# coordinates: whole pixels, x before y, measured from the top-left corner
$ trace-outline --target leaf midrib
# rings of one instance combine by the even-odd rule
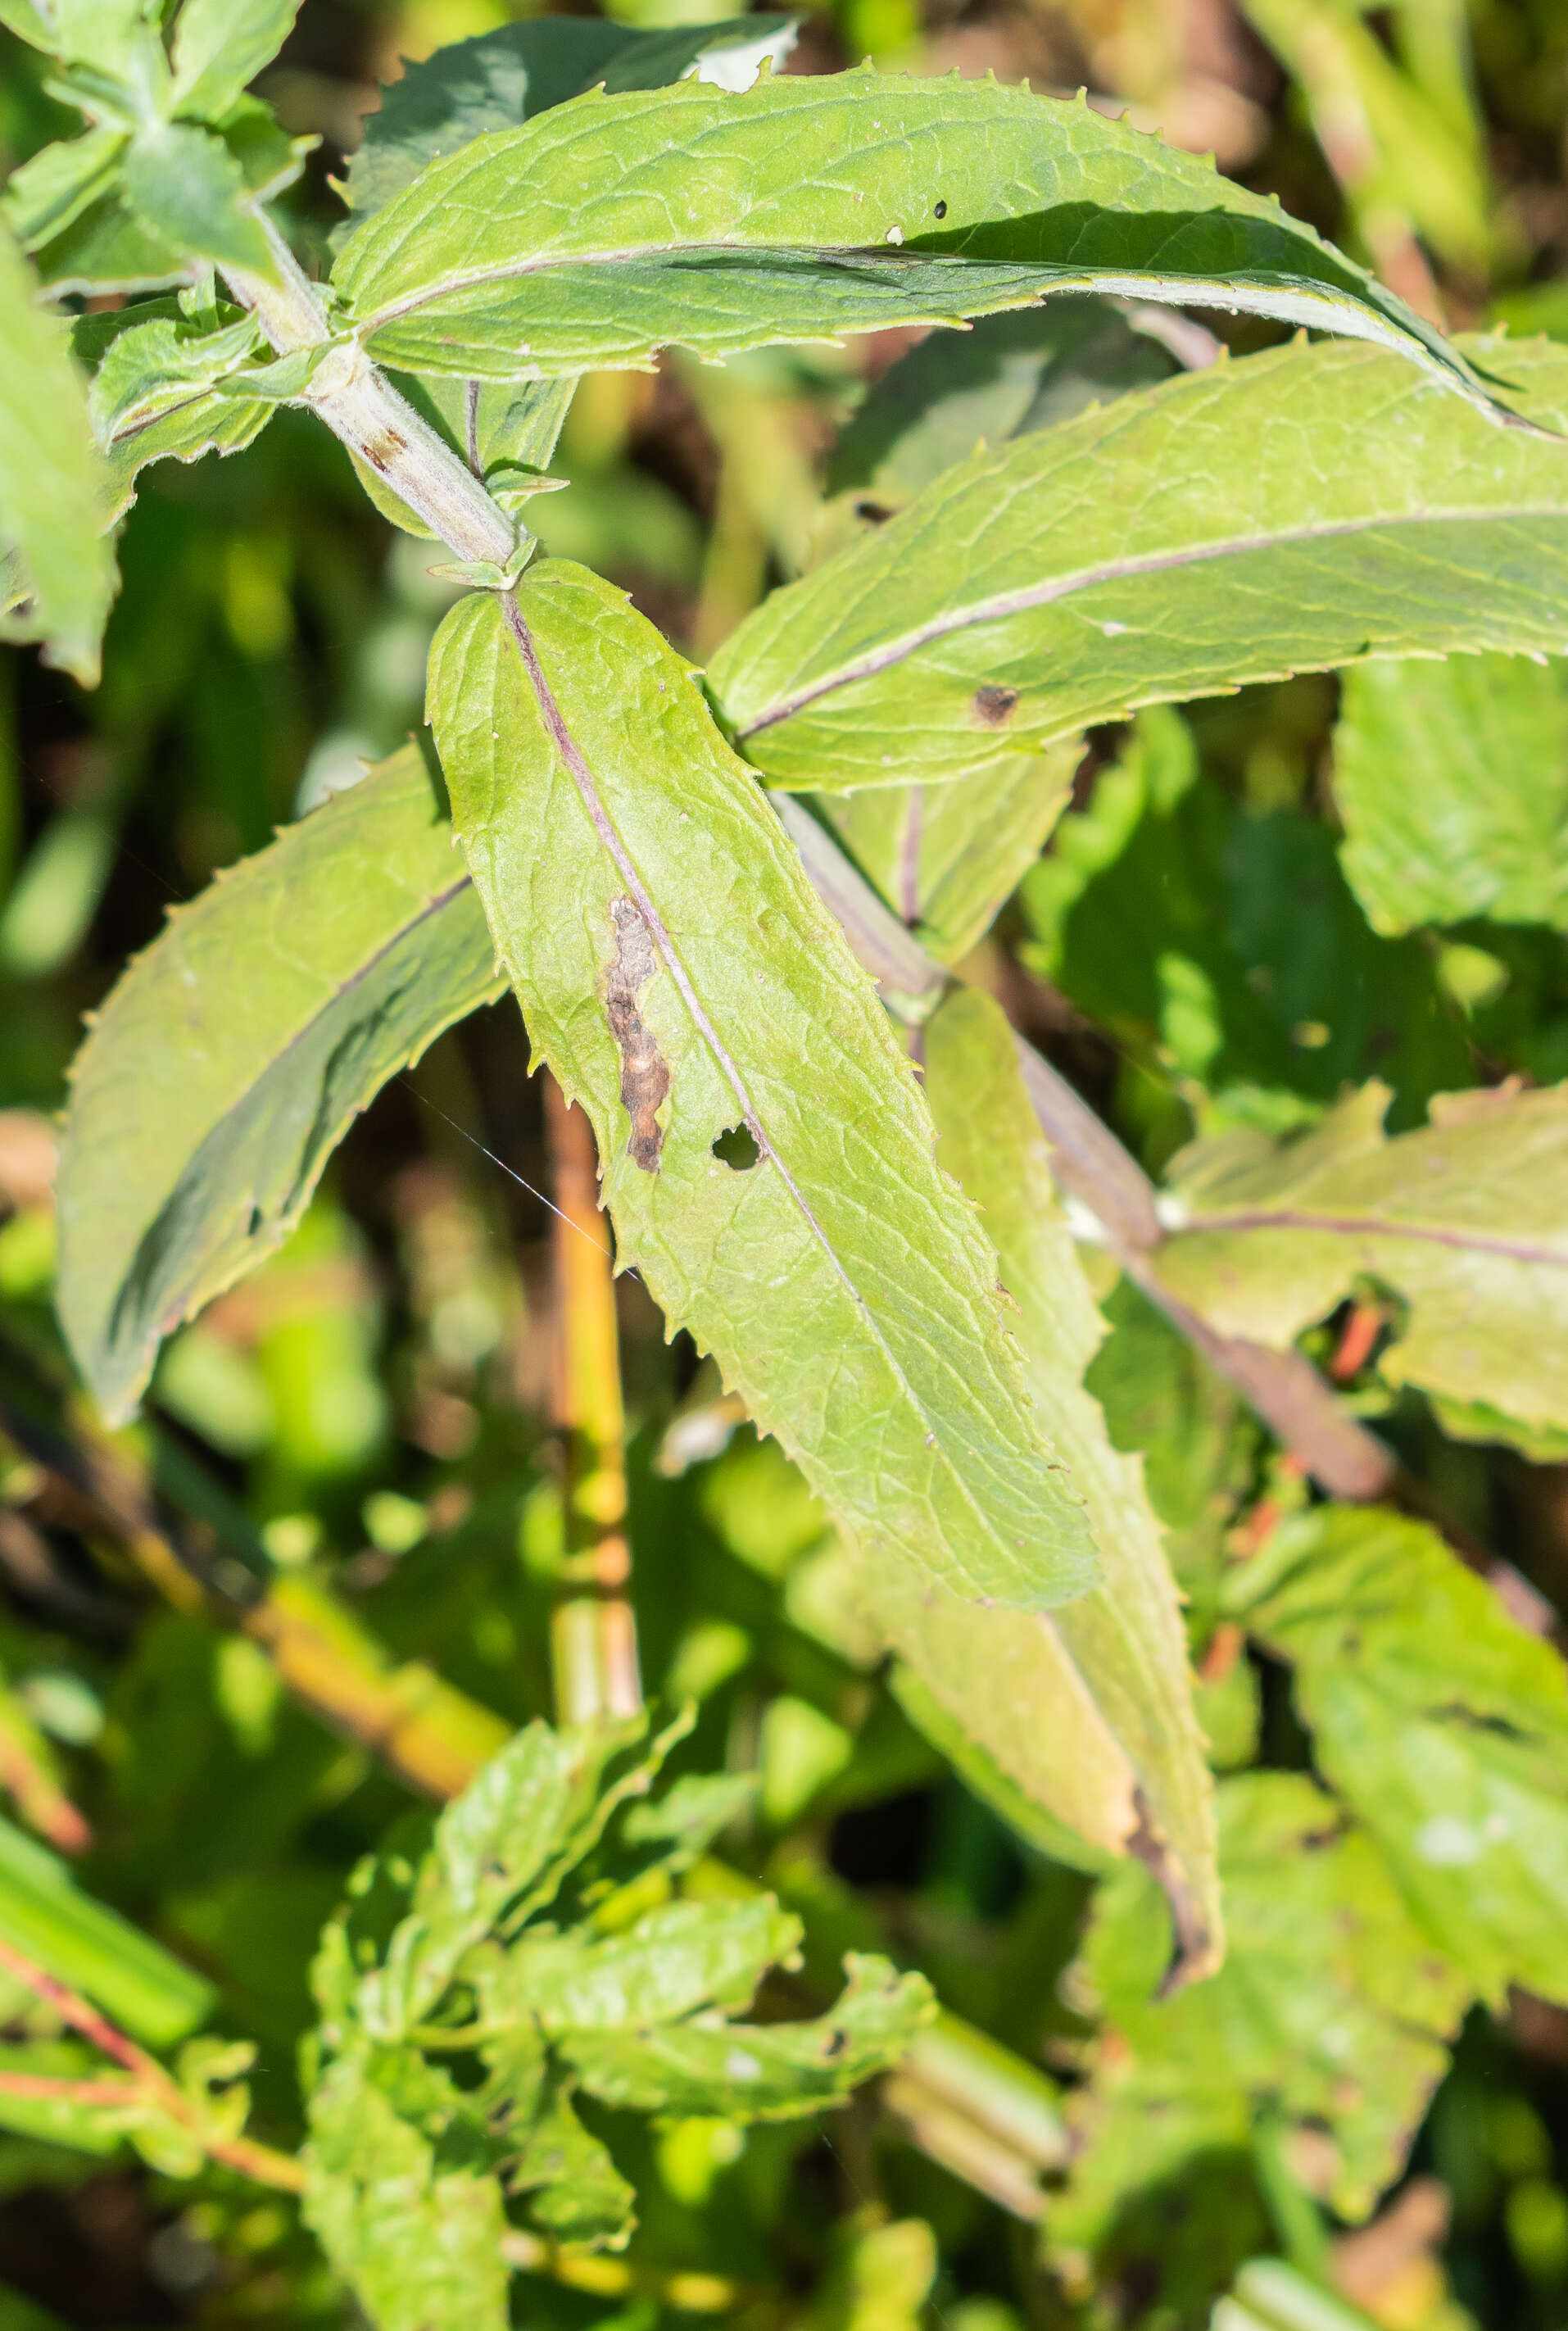
[[[1174,1240],[1196,1234],[1290,1231],[1316,1232],[1358,1239],[1400,1240],[1439,1246],[1458,1251],[1483,1253],[1523,1263],[1568,1270],[1568,1251],[1534,1242],[1377,1214],[1344,1213],[1290,1206],[1273,1208],[1259,1206],[1193,1213],[1183,1220]]]
[[[824,266],[874,263],[892,273],[950,261],[956,271],[978,266],[1017,267],[1021,271],[1043,272],[1044,268],[1027,262],[974,262],[950,252],[928,252],[911,243],[896,249],[881,245],[813,245],[795,239],[773,243],[734,234],[718,238],[649,240],[632,245],[583,252],[548,252],[451,274],[389,303],[356,322],[356,336],[363,341],[392,322],[466,291],[568,267],[626,265],[639,260],[675,255],[698,257],[737,252],[775,257],[799,256]]]
[[[1568,518],[1568,501],[1446,509],[1426,508],[1418,512],[1396,512],[1230,537],[1202,544],[1114,559],[949,612],[803,686],[736,728],[736,737],[750,737],[798,714],[822,697],[876,676],[945,637],[1066,599],[1103,585],[1263,551],[1370,533],[1450,523],[1500,524],[1540,518]]]

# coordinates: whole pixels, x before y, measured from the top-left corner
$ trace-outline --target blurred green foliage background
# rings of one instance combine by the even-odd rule
[[[547,1422],[550,1278],[543,1114],[509,1002],[448,1037],[362,1121],[286,1253],[171,1343],[131,1458],[158,1472],[193,1555],[305,1596],[327,1584],[393,1660],[419,1660],[511,1723],[548,1708],[545,1623],[562,1543],[558,1474]],[[71,1414],[51,1318],[50,1126],[84,1014],[174,905],[418,725],[426,643],[449,598],[423,547],[380,521],[325,431],[288,412],[242,456],[147,473],[122,540],[123,583],[95,696],[15,654],[0,661],[0,1373],[8,1399]],[[974,966],[1155,1168],[1198,1124],[1299,1122],[1373,1072],[1395,1088],[1394,1125],[1418,1123],[1431,1091],[1506,1076],[1568,1077],[1568,952],[1558,932],[1485,923],[1394,940],[1373,933],[1339,871],[1328,756],[1336,687],[1310,678],[1097,737],[1058,836]],[[946,2001],[1066,2074],[1084,2028],[1057,1992],[1088,1894],[1083,1875],[1027,1851],[951,1775],[877,1680],[822,1518],[772,1446],[759,1447],[631,1277],[618,1287],[631,1441],[636,1597],[649,1689],[701,1703],[692,1766],[761,1765],[760,1812],[733,1855],[852,1941],[876,1936],[932,1974]],[[846,0],[806,16],[795,71],[857,61],[1089,89],[1344,239],[1411,300],[1455,326],[1495,317],[1568,335],[1568,10],[1560,0]],[[212,1974],[229,2025],[258,2038],[261,2116],[289,2132],[309,1946],[349,1864],[408,1800],[366,1743],[335,1735],[289,1696],[264,1649],[165,1594],[136,1549],[45,1498],[27,1451],[0,1438],[0,1775],[23,1815],[84,1854],[85,1880]],[[547,547],[600,567],[697,658],[813,553],[832,435],[909,335],[583,383],[555,467],[572,482],[529,510]],[[777,2257],[820,2263],[833,2216],[879,2198],[938,2235],[938,2331],[1201,2322],[1234,2266],[1269,2237],[1268,2180],[1229,2155],[1122,2234],[1116,2266],[1087,2292],[1035,2275],[1020,2228],[912,2152],[876,2157],[851,2118],[834,2145],[690,2122],[658,2136],[642,2181],[647,2240],[666,2260],[746,2277]],[[1343,2249],[1341,2281],[1391,2331],[1460,2324],[1554,2331],[1568,2313],[1568,2016],[1521,1996],[1504,2019],[1474,2018],[1388,2214]],[[150,2176],[5,2135],[0,2160],[1,2331],[33,2331],[37,2307],[81,2326],[336,2321],[340,2304],[282,2205],[217,2177],[196,2202]],[[1229,1396],[1124,1289],[1094,1379],[1124,1445],[1143,1447],[1179,1554],[1217,1764],[1306,1761],[1278,1670],[1215,1655],[1218,1565],[1259,1501],[1299,1493]],[[263,90],[290,128],[324,140],[290,205],[299,249],[320,255],[338,210],[329,179],[397,62],[508,20],[502,0],[312,0]],[[1442,1438],[1413,1397],[1385,1421],[1410,1460],[1562,1607],[1568,1586],[1568,1467]],[[0,148],[8,166],[69,129],[30,51],[0,49]],[[888,2259],[877,2307],[840,2295],[836,2320],[894,2326],[917,2308]],[[529,2285],[531,2311],[566,2325],[605,2319],[608,2302]],[[629,22],[701,21],[730,0],[620,0]],[[651,2326],[654,2302],[633,2297],[615,2321]],[[1211,319],[1239,348],[1262,334]]]

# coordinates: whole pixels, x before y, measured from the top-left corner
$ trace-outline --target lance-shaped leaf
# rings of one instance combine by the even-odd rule
[[[1018,1318],[1030,1387],[1043,1425],[1085,1497],[1103,1565],[1103,1583],[1057,1613],[1030,1617],[967,1605],[888,1563],[864,1575],[862,1598],[898,1649],[959,1725],[1026,1794],[1104,1851],[1137,1854],[1153,1867],[1171,1898],[1183,1979],[1210,1973],[1223,1955],[1211,1779],[1193,1706],[1185,1640],[1162,1530],[1144,1489],[1141,1461],[1113,1448],[1099,1405],[1083,1387],[1083,1374],[1105,1333],[1054,1194],[1050,1155],[1022,1079],[1014,1040],[997,1005],[973,989],[954,994],[926,1028],[926,1089],[940,1137],[937,1155],[982,1207]]]
[[[416,1058],[439,1032],[497,993],[492,948],[428,773],[412,747],[216,881],[134,962],[113,992],[75,1063],[60,1168],[60,1315],[79,1365],[107,1414],[119,1419],[132,1411],[165,1334],[278,1246],[299,1220],[337,1141],[388,1077]]]
[[[1479,1403],[1535,1428],[1568,1422],[1568,1086],[1521,1092],[1507,1089],[1437,1096],[1428,1125],[1389,1140],[1381,1129],[1390,1091],[1373,1082],[1309,1132],[1279,1146],[1253,1132],[1235,1132],[1196,1146],[1175,1163],[1162,1213],[1178,1230],[1155,1253],[1159,1279],[1223,1333],[1283,1347],[1364,1280],[1398,1298],[1409,1316],[1378,1365],[1389,1383],[1415,1384],[1450,1402]]]
[[[541,15],[444,46],[422,62],[407,65],[401,79],[383,90],[380,109],[366,118],[363,141],[350,161],[342,192],[348,207],[362,218],[388,203],[433,159],[452,154],[478,137],[512,128],[603,81],[610,89],[650,89],[692,75],[735,90],[751,85],[765,56],[779,59],[793,45],[796,18],[759,14],[717,23],[641,31],[601,18]]]
[[[1294,1665],[1296,1698],[1312,1731],[1316,1763],[1371,1830],[1406,1898],[1439,1946],[1486,1999],[1498,2004],[1511,1982],[1558,2001],[1568,2000],[1563,1936],[1568,1911],[1568,1672],[1557,1650],[1516,1625],[1491,1588],[1464,1566],[1431,1528],[1383,1510],[1327,1508],[1295,1518],[1278,1528],[1256,1560],[1233,1572],[1228,1605],[1274,1653]]]
[[[1568,664],[1494,655],[1454,658],[1441,663],[1371,661],[1347,673],[1334,743],[1334,795],[1345,825],[1343,869],[1374,928],[1388,935],[1485,914],[1497,921],[1568,925]]]
[[[713,357],[777,340],[818,339],[897,323],[939,322],[1027,305],[1046,290],[1111,290],[1163,300],[1212,301],[1386,342],[1473,395],[1486,395],[1467,361],[1395,298],[1277,205],[1088,107],[988,82],[910,80],[864,71],[842,76],[767,78],[742,95],[689,80],[666,91],[590,94],[437,161],[345,242],[333,282],[373,352],[392,364],[508,378],[644,363],[670,342]]]
[[[0,328],[7,355],[0,374],[0,638],[43,641],[45,656],[90,687],[98,679],[100,641],[115,587],[114,559],[103,532],[106,481],[92,441],[81,383],[71,356],[66,325],[38,305],[32,273],[7,231],[0,225]]]
[[[832,789],[965,775],[1149,702],[1186,699],[1295,671],[1460,648],[1559,651],[1568,642],[1568,445],[1492,426],[1472,408],[1376,348],[1297,345],[1178,378],[955,467],[879,531],[771,597],[731,635],[710,664],[710,689],[748,756],[774,783]],[[1507,346],[1506,363],[1523,407],[1553,426],[1568,417],[1568,349],[1542,341]],[[1502,362],[1503,342],[1470,342],[1478,357]]]
[[[57,294],[74,292],[91,294],[165,289],[188,281],[193,270],[185,251],[135,214],[119,185],[111,185],[36,250],[34,257],[41,281]]]
[[[1082,1506],[1039,1434],[994,1289],[994,1262],[973,1209],[935,1162],[929,1118],[879,1004],[759,791],[713,728],[693,672],[612,586],[565,561],[532,569],[514,599],[476,595],[448,615],[432,650],[429,708],[466,853],[537,1049],[593,1118],[622,1264],[635,1264],[669,1318],[713,1353],[762,1430],[775,1433],[824,1500],[873,1550],[884,1547],[959,1591],[1026,1605],[1050,1604],[1081,1590],[1095,1574]]]
[[[483,2022],[525,2022],[531,2015],[549,2036],[672,2022],[716,2005],[732,2012],[747,2009],[766,1970],[793,1957],[801,1938],[800,1922],[761,1893],[738,1902],[679,1901],[646,1913],[629,1932],[604,1936],[542,1931],[529,1934],[489,1966],[475,1965],[474,1977]]]

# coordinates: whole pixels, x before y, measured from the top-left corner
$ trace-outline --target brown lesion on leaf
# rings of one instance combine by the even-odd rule
[[[976,690],[972,699],[972,708],[977,719],[985,727],[994,728],[1003,727],[1011,718],[1019,701],[1019,690],[998,684],[985,684]]]
[[[604,1002],[607,1019],[621,1058],[620,1096],[632,1121],[627,1153],[640,1169],[651,1174],[659,1169],[664,1131],[656,1116],[670,1090],[670,1076],[655,1038],[641,1014],[641,998],[657,967],[651,935],[641,911],[632,898],[622,895],[613,901],[610,913],[615,934],[615,951],[605,975]]]

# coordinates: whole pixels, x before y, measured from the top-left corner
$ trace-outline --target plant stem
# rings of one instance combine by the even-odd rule
[[[12,1799],[22,1820],[57,1850],[67,1854],[83,1853],[92,1843],[91,1829],[59,1784],[47,1743],[24,1705],[0,1677],[0,1786]]]
[[[356,458],[366,464],[461,558],[507,566],[524,537],[465,462],[391,385],[356,341],[346,338],[335,345],[321,298],[301,271],[271,217],[257,212],[272,246],[276,280],[231,267],[224,277],[238,301],[253,312],[270,345],[280,357],[316,347],[330,348],[301,395]]]
[[[188,2128],[210,2157],[277,2190],[297,2193],[304,2189],[307,2172],[297,2158],[242,2136],[213,2140],[204,2133],[197,2106],[157,2060],[141,2049],[91,2004],[8,1943],[0,1938],[0,1968],[25,1985],[66,2024],[119,2065],[129,2077],[120,2081],[56,2080],[18,2073],[0,2073],[0,2090],[18,2096],[46,2097],[102,2106],[146,2105]]]
[[[546,1122],[557,1211],[554,1224],[555,1326],[553,1409],[562,1448],[565,1546],[561,1575],[563,1595],[552,1617],[551,1643],[557,1719],[564,1724],[586,1721],[596,1715],[634,1715],[642,1705],[634,1613],[626,1592],[631,1572],[624,1448],[625,1431],[610,1238],[597,1199],[597,1161],[586,1112],[570,1106],[553,1077],[546,1085]]]

